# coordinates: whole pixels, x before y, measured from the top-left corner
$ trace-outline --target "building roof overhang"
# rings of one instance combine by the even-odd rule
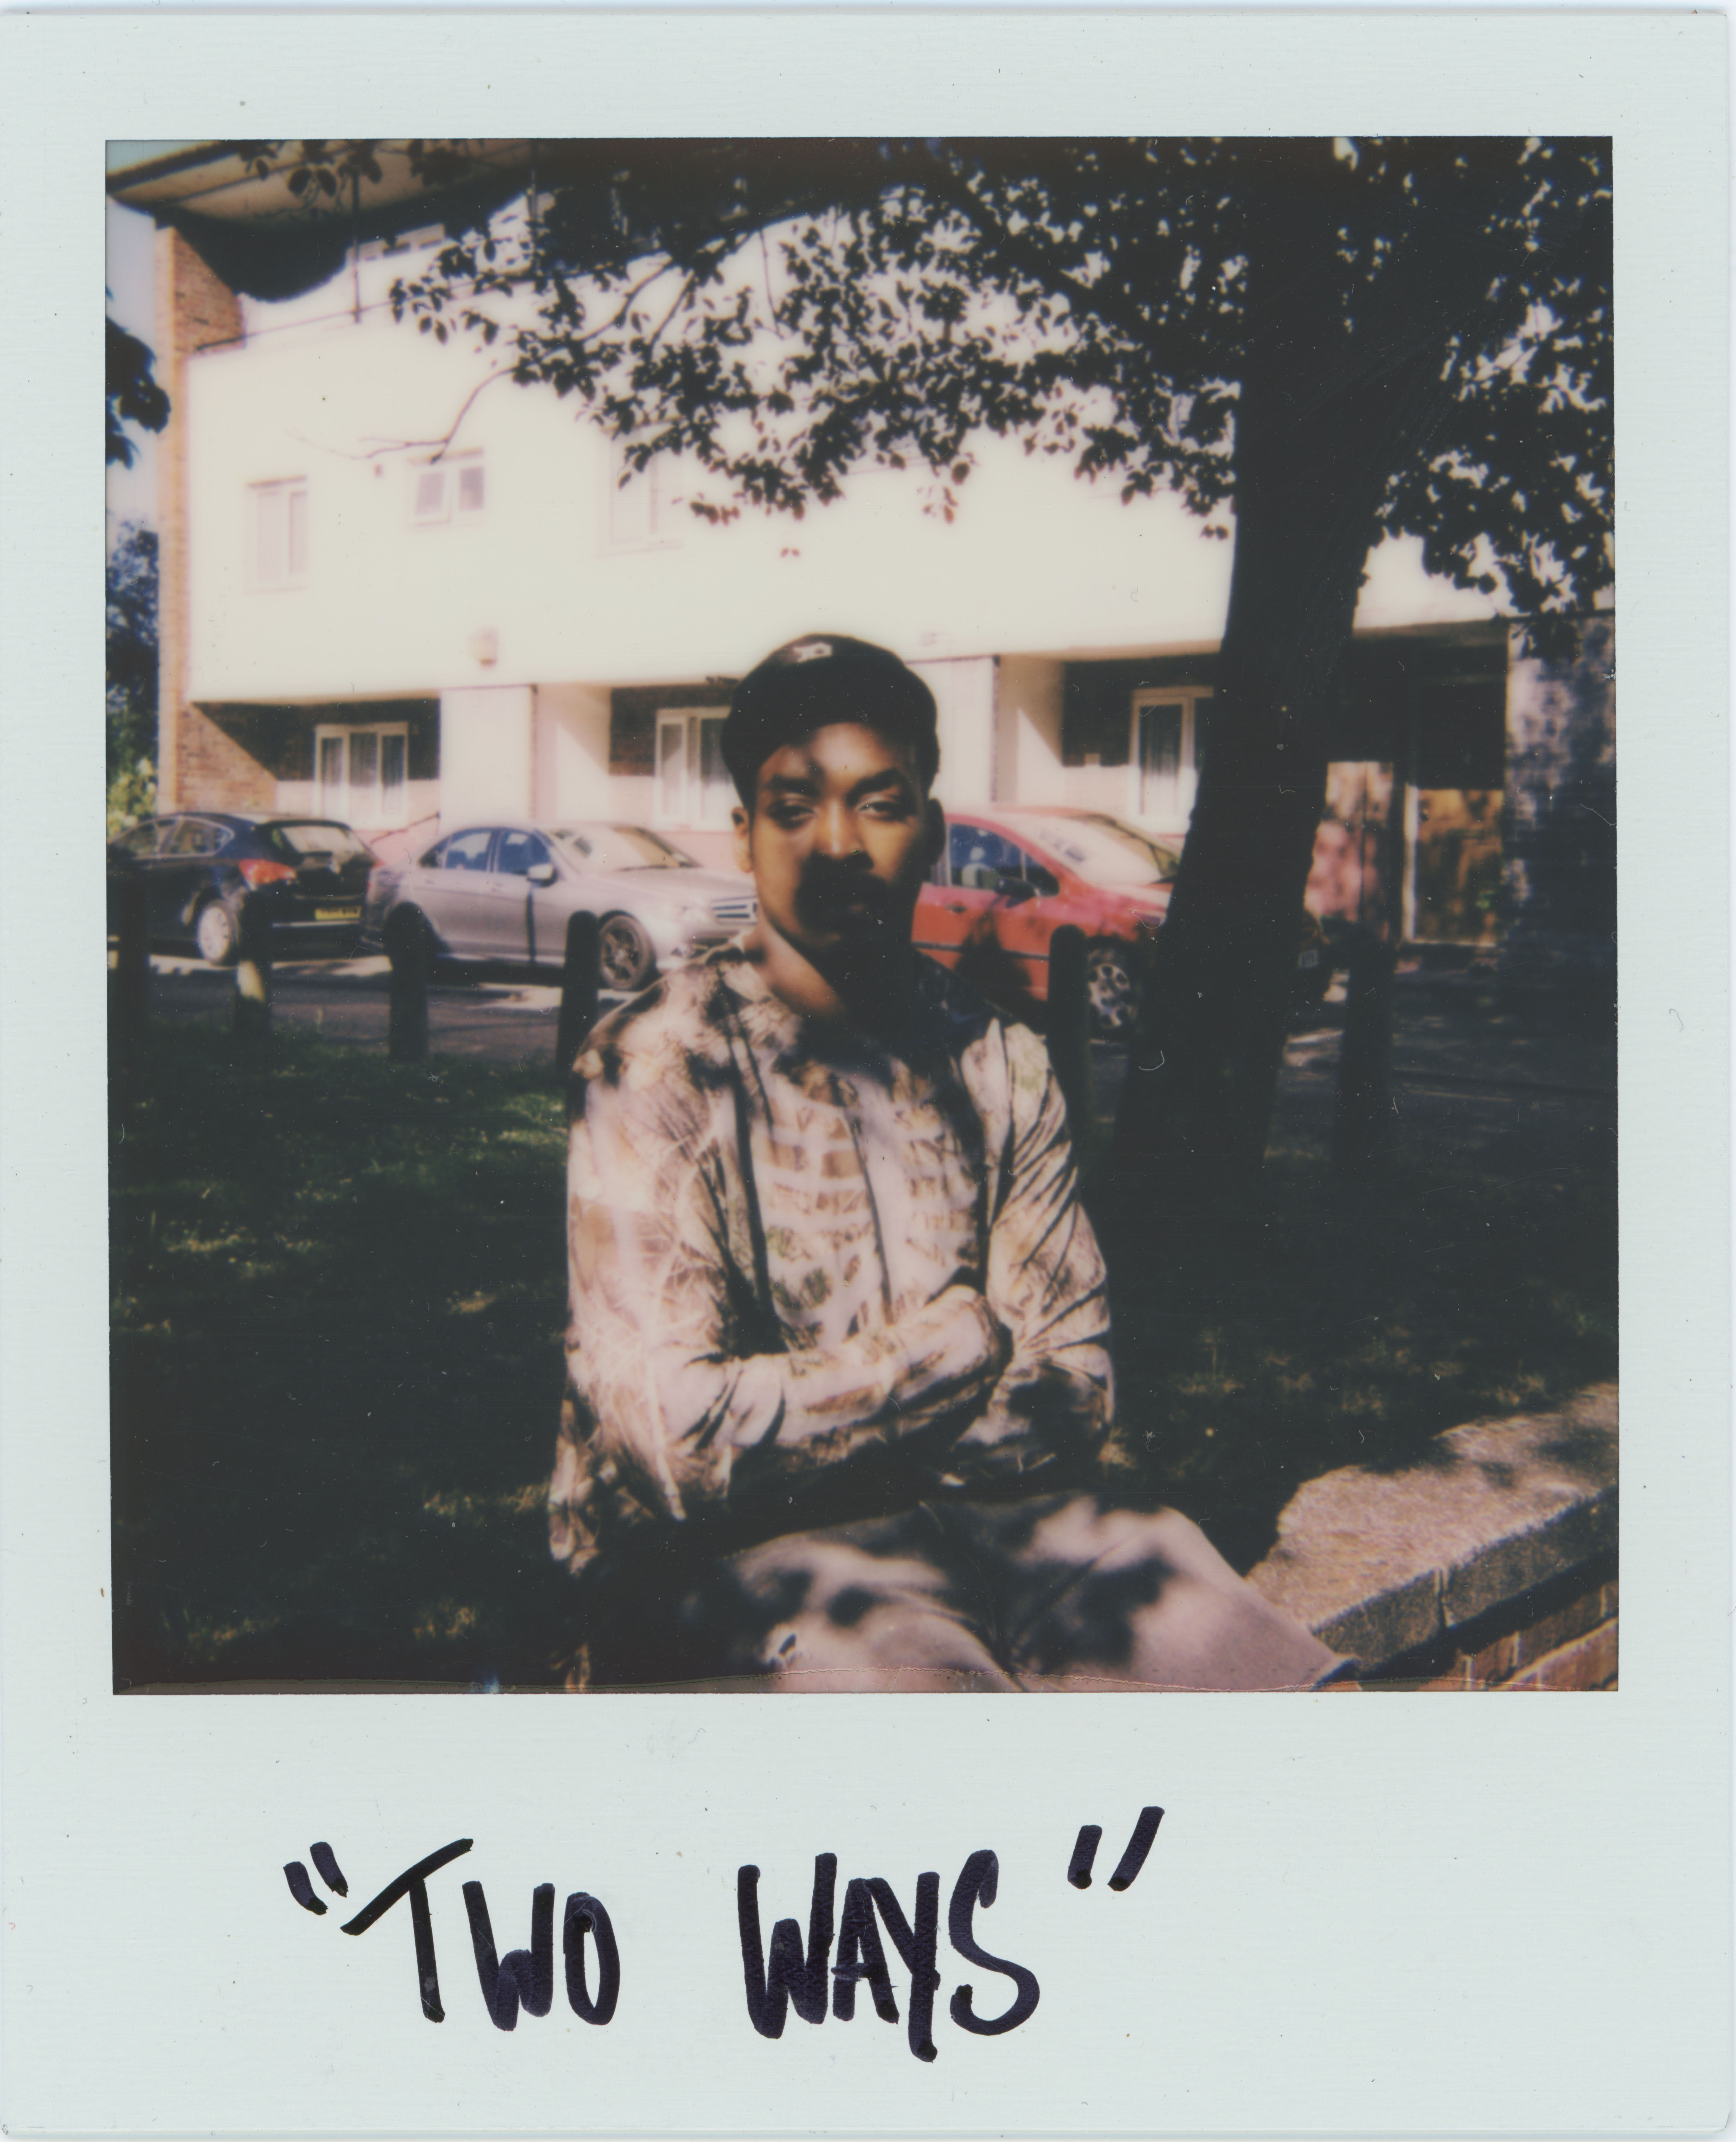
[[[354,170],[331,192],[315,183],[294,185],[301,144],[239,141],[176,144],[164,153],[110,170],[106,183],[109,197],[182,233],[228,287],[243,294],[270,300],[293,296],[328,279],[341,268],[350,245],[438,224],[450,228],[473,225],[524,191],[534,166],[535,145],[521,138],[470,140],[431,160],[422,145],[406,140],[372,144],[372,170]]]

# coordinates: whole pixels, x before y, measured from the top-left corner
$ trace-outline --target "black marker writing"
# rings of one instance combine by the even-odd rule
[[[926,2062],[937,2057],[932,2032],[934,1999],[941,1982],[936,1964],[939,1923],[939,1875],[930,1870],[918,1877],[914,1922],[907,1918],[889,1883],[882,1877],[848,1882],[832,1978],[831,2014],[841,2021],[854,2020],[857,1986],[866,1982],[880,2019],[896,2024],[900,2014],[880,1933],[881,1922],[910,1975],[907,2036],[910,2052]],[[781,1919],[772,1929],[768,1965],[758,1908],[759,1868],[750,1864],[737,1870],[737,1918],[748,2012],[755,2030],[769,2039],[781,2037],[792,2006],[804,2020],[818,2025],[826,2020],[826,1978],[833,1934],[836,1855],[817,1855],[806,1946],[796,1920]],[[972,1854],[954,1888],[948,1925],[953,1945],[968,1961],[1012,1978],[1015,1989],[1013,2001],[1001,2016],[987,2020],[974,2015],[969,1987],[957,1989],[949,2011],[960,2027],[978,2035],[997,2035],[1017,2027],[1036,2009],[1038,1979],[1026,1967],[994,1957],[975,1941],[971,1924],[974,1908],[994,1902],[999,1862],[992,1850]]]
[[[492,2023],[504,2031],[515,2030],[520,2009],[534,2017],[549,2015],[554,2002],[553,1936],[554,1884],[539,1884],[532,1896],[530,1947],[498,1956],[486,1896],[480,1881],[464,1883],[462,1892],[483,2001]],[[563,1924],[563,1952],[566,1992],[574,2013],[588,2024],[607,2025],[616,2011],[621,1977],[619,1952],[609,1913],[598,1898],[577,1890],[566,1898]],[[418,1987],[424,2016],[432,2022],[444,2021],[427,1883],[432,1874],[472,1848],[472,1839],[461,1838],[417,1863],[391,1882],[343,1927],[355,1937],[364,1933],[406,1895],[410,1901]],[[292,1895],[301,1908],[323,1916],[328,1908],[314,1893],[305,1865],[294,1860],[283,1868]],[[312,1846],[309,1853],[327,1886],[341,1896],[348,1886],[328,1843]],[[598,1987],[592,1996],[584,1956],[587,1937],[595,1947]],[[829,1947],[831,1932],[828,1917],[824,1943]]]
[[[423,2013],[431,2021],[443,2021],[431,1917],[426,1883],[430,1875],[472,1848],[473,1839],[461,1838],[432,1853],[395,1878],[342,1928],[346,1934],[361,1936],[406,1894],[410,1901],[417,1972]]]
[[[900,2018],[875,1916],[873,1899],[867,1882],[857,1877],[848,1883],[838,1945],[838,1960],[833,1969],[833,2014],[841,2021],[853,2020],[857,1984],[866,1979],[872,1995],[876,2012],[883,2021],[895,2024]]]
[[[533,1893],[531,1948],[512,1951],[498,1961],[483,1885],[472,1880],[464,1884],[462,1893],[471,1928],[474,1953],[484,2001],[495,2026],[507,2032],[515,2029],[520,2004],[529,2015],[540,2017],[550,2013],[553,2001],[553,1934],[554,1884],[542,1883]]]
[[[806,1951],[804,1955],[800,1929],[793,1919],[779,1920],[772,1931],[769,1971],[764,1960],[757,1898],[758,1867],[748,1865],[737,1869],[737,1912],[747,2006],[755,2030],[773,2040],[783,2033],[788,2006],[793,2005],[798,2016],[811,2024],[822,2024],[826,2016],[827,1964],[832,1940],[836,1855],[823,1853],[816,1858]]]
[[[323,1915],[328,1908],[314,1893],[305,1868],[298,1860],[285,1864],[284,1870],[291,1893],[303,1908],[317,1915]],[[310,1856],[326,1885],[342,1898],[348,1896],[348,1886],[328,1843],[321,1841],[310,1847]]]
[[[566,1898],[564,1916],[563,1942],[566,1988],[570,2006],[583,2021],[600,2026],[607,2025],[614,2013],[620,1987],[620,1967],[616,1942],[608,1912],[597,1898],[580,1891]],[[588,1989],[584,1947],[586,1933],[592,1935],[598,1954],[599,1990],[594,2001]]]
[[[1149,1805],[1142,1809],[1127,1845],[1108,1883],[1112,1891],[1123,1892],[1132,1883],[1145,1863],[1165,1812],[1161,1806]],[[1101,1825],[1085,1824],[1079,1830],[1068,1872],[1068,1880],[1081,1891],[1091,1887],[1092,1866],[1102,1833]]]
[[[936,1963],[939,1933],[939,1874],[926,1871],[918,1877],[914,1924],[907,1921],[889,1883],[882,1878],[872,1878],[868,1885],[872,1899],[911,1977],[907,2034],[910,2050],[920,2061],[933,2061],[937,2053],[932,2036],[933,2005],[941,1982]]]
[[[985,1908],[994,1904],[998,1889],[998,1858],[992,1849],[974,1852],[967,1861],[954,1890],[949,1910],[949,1936],[954,1947],[969,1961],[1013,1980],[1017,1991],[1012,2004],[999,2018],[978,2017],[973,2011],[971,1986],[963,1985],[954,1991],[949,2007],[953,2021],[966,2031],[982,2036],[997,2036],[1015,2028],[1035,2011],[1040,1994],[1036,1976],[1023,1966],[994,1957],[975,1941],[972,1927],[973,1912],[979,1903]]]

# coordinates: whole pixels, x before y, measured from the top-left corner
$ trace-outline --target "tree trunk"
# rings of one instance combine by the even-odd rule
[[[1250,264],[1252,308],[1237,416],[1235,556],[1206,753],[1178,877],[1145,994],[1122,1106],[1102,1220],[1122,1257],[1143,1262],[1153,1243],[1151,1215],[1161,1212],[1166,1242],[1198,1240],[1250,1211],[1264,1159],[1291,1000],[1306,881],[1324,797],[1328,717],[1386,486],[1423,448],[1447,401],[1446,342],[1478,307],[1495,264],[1471,227],[1443,234],[1423,260],[1393,275],[1355,327],[1324,310],[1318,294],[1342,284],[1309,266],[1337,238],[1338,218],[1325,182],[1317,192],[1297,189],[1254,220],[1260,236]]]

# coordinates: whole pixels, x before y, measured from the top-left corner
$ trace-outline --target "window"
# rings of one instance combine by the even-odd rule
[[[453,520],[474,521],[482,515],[486,504],[486,474],[482,452],[476,451],[411,465],[411,519],[417,526],[444,524]]]
[[[233,840],[233,830],[205,820],[190,817],[181,819],[163,849],[165,854],[180,856],[199,856],[216,854]]]
[[[161,822],[148,820],[127,832],[114,845],[131,857],[141,858],[155,854],[162,829]]]
[[[280,856],[298,864],[310,854],[331,857],[334,867],[371,853],[364,843],[344,826],[329,822],[297,821],[275,824],[259,828],[259,839]]]
[[[493,828],[471,829],[449,837],[436,852],[436,866],[446,870],[486,871]]]
[[[350,728],[320,727],[316,731],[316,777],[320,812],[342,822],[378,831],[408,823],[407,724]]]
[[[308,491],[305,479],[297,478],[249,486],[249,534],[254,585],[261,588],[299,585],[305,581],[308,568]]]
[[[1135,694],[1132,713],[1133,731],[1130,756],[1129,815],[1157,830],[1185,832],[1192,812],[1199,767],[1202,763],[1210,694],[1186,689],[1177,692],[1143,692]]]
[[[967,823],[955,823],[949,832],[949,860],[955,883],[959,881],[959,872],[969,867],[989,868],[1012,878],[1023,875],[1024,858],[1014,842],[992,829]]]
[[[727,827],[736,798],[733,786],[723,763],[721,747],[724,709],[711,709],[690,712],[661,711],[658,715],[654,822],[663,825],[705,828]]]
[[[613,440],[608,462],[607,541],[610,548],[626,549],[659,546],[673,541],[671,502],[667,496],[666,460],[655,458],[642,471],[629,474],[626,441]]]
[[[553,828],[554,835],[570,852],[598,870],[693,867],[695,859],[643,827],[594,823],[584,826]]]
[[[536,834],[521,831],[502,831],[495,864],[497,873],[510,876],[525,876],[532,866],[540,864],[552,864],[552,858],[545,842]]]

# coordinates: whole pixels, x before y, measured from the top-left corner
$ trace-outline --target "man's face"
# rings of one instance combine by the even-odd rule
[[[908,944],[917,896],[936,852],[933,827],[936,814],[924,797],[911,748],[861,722],[842,720],[816,729],[768,757],[758,772],[753,812],[737,806],[733,814],[737,861],[754,876],[763,922],[821,970],[855,950]]]

